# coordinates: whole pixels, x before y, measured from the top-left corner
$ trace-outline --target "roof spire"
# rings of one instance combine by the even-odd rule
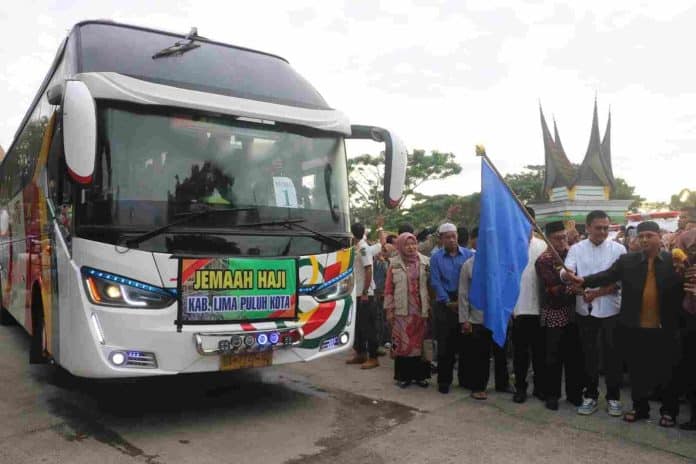
[[[600,141],[600,135],[598,121],[597,100],[595,95],[592,125],[590,139],[585,157],[583,161],[573,184],[575,185],[594,186],[613,186],[613,178],[602,153],[602,145],[603,141]]]
[[[573,167],[564,152],[561,143],[554,117],[554,132],[555,138],[551,136],[550,132],[543,113],[543,110],[540,104],[540,115],[545,153],[545,173],[544,190],[547,191],[555,187],[569,187],[569,182],[573,177]]]
[[[613,173],[611,155],[611,149],[610,145],[611,141],[611,108],[609,110],[606,129],[602,140],[600,149],[601,151],[601,160],[609,182],[611,187],[614,188],[615,180]]]

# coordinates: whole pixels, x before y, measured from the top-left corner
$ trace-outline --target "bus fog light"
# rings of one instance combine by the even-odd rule
[[[112,352],[110,355],[110,360],[113,365],[117,366],[121,366],[125,364],[126,360],[126,355],[122,352],[118,351],[116,352]]]
[[[218,350],[222,352],[227,352],[231,351],[232,347],[231,342],[228,340],[220,340],[218,343]]]
[[[345,332],[341,334],[339,340],[341,345],[344,345],[348,343],[350,338],[349,334],[346,332]]]

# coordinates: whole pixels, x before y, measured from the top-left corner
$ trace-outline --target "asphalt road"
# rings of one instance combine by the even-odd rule
[[[16,327],[0,327],[0,463],[162,463],[351,463],[464,463],[468,462],[537,463],[667,463],[696,461],[696,434],[658,428],[654,420],[640,424],[627,425],[601,411],[590,417],[578,417],[569,404],[562,404],[560,412],[549,412],[535,399],[521,405],[513,404],[510,395],[491,394],[488,401],[475,401],[458,388],[448,395],[438,394],[434,387],[398,389],[391,382],[391,362],[384,359],[380,368],[366,372],[343,364],[343,356],[330,357],[313,363],[219,375],[191,375],[134,382],[104,383],[76,379],[51,367],[27,365],[28,337]]]

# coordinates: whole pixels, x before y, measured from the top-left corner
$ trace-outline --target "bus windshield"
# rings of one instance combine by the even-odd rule
[[[112,105],[99,107],[99,144],[94,180],[76,206],[75,224],[77,236],[119,245],[172,222],[177,224],[138,244],[139,248],[151,251],[187,254],[294,255],[327,252],[327,241],[318,240],[312,231],[342,239],[347,237],[348,223],[347,171],[344,142],[342,136],[315,132],[309,133],[270,123],[188,113],[174,114],[170,111],[145,111],[139,108]],[[187,215],[196,215],[191,221],[181,221]],[[196,214],[203,210],[220,214]],[[302,227],[288,227],[299,223]]]

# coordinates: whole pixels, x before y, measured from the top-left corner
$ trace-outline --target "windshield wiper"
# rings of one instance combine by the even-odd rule
[[[307,220],[298,218],[299,219],[294,219],[276,220],[251,223],[246,223],[235,226],[241,228],[246,228],[268,226],[282,226],[288,229],[292,229],[294,227],[304,230],[311,233],[312,237],[328,245],[330,245],[340,249],[344,247],[344,245],[341,241],[317,231],[301,224]]]
[[[156,59],[169,56],[176,55],[181,55],[190,50],[200,47],[202,45],[194,43],[194,39],[198,36],[197,32],[197,28],[193,27],[189,33],[185,38],[186,41],[177,41],[174,45],[165,48],[159,51],[152,56],[152,59]]]
[[[215,208],[205,207],[198,211],[181,214],[182,218],[171,222],[147,232],[125,241],[125,244],[129,249],[149,239],[161,234],[171,228],[188,222],[194,219],[206,216],[210,214],[235,212],[244,211],[257,211],[257,207],[224,208]]]

